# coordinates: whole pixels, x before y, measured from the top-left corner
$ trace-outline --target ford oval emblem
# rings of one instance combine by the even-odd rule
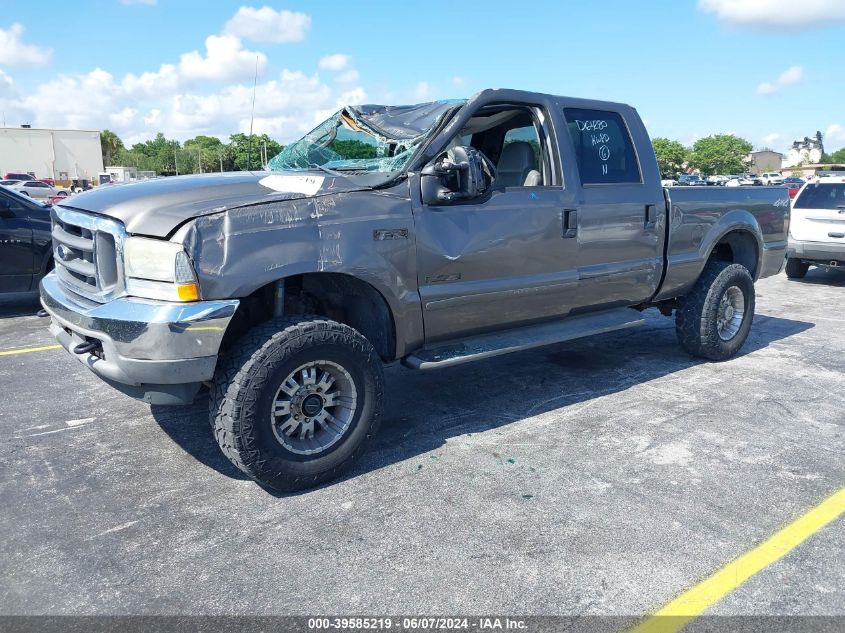
[[[71,258],[72,254],[70,250],[64,245],[59,245],[57,249],[57,255],[62,261],[66,261]]]

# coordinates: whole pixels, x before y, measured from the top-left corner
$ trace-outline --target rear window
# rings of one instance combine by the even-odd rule
[[[821,183],[811,184],[805,187],[796,200],[794,204],[794,208],[812,209],[828,209],[833,210],[839,207],[845,208],[845,182],[839,183]]]
[[[626,126],[620,114],[615,112],[582,109],[578,108],[565,108],[564,113],[573,143],[582,184],[611,184],[640,183],[641,179],[639,167],[633,145]]]

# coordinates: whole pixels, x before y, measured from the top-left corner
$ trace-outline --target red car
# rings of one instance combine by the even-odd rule
[[[14,172],[10,172],[5,174],[4,179],[6,180],[29,181],[34,179],[34,176],[31,174]]]

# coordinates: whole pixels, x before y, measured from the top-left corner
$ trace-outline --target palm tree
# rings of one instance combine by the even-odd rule
[[[124,145],[121,139],[112,131],[105,129],[100,133],[101,146],[104,164],[104,166],[111,166],[113,158],[116,156],[119,150],[124,149]]]

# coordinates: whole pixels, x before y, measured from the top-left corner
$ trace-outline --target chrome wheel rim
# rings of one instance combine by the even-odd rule
[[[350,374],[341,366],[330,361],[318,360],[301,365],[287,376],[275,394],[270,415],[273,432],[280,444],[293,453],[304,455],[312,455],[326,451],[343,437],[352,423],[357,405],[357,390]]]
[[[732,339],[738,332],[743,321],[745,309],[745,300],[743,292],[737,286],[731,286],[726,290],[721,299],[718,307],[716,323],[717,331],[721,339],[725,341]]]

